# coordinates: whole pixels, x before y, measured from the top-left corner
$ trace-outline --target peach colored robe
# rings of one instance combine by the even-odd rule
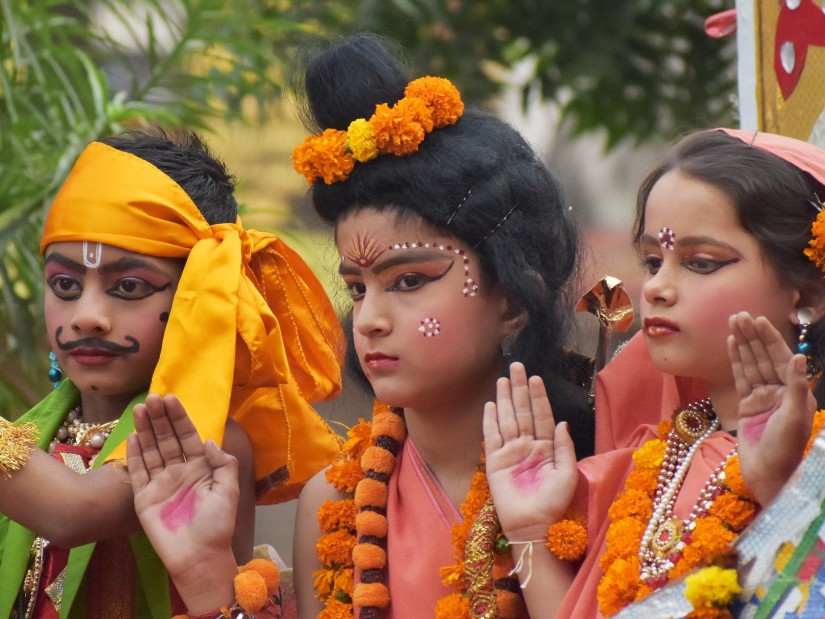
[[[632,452],[642,443],[655,437],[658,422],[669,417],[676,408],[706,396],[706,388],[700,383],[663,374],[653,366],[641,335],[636,335],[598,376],[596,388],[596,455],[579,462],[580,483],[575,502],[577,507],[587,511],[588,518],[589,550],[570,589],[564,599],[558,615],[560,619],[588,619],[599,617],[596,590],[602,575],[598,560],[604,551],[605,533],[610,523],[607,517],[608,507],[622,489],[626,477],[632,469]],[[677,499],[674,511],[678,517],[687,517],[707,480],[735,445],[735,438],[724,432],[717,432],[703,443],[694,458]]]

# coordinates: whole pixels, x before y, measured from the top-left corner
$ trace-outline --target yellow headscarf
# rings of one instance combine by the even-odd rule
[[[41,240],[41,253],[51,243],[63,241],[100,242],[145,255],[186,259],[165,332],[161,353],[149,388],[150,392],[176,395],[187,409],[201,437],[221,443],[227,416],[237,419],[250,437],[254,450],[259,503],[266,504],[294,498],[305,481],[329,462],[340,446],[338,438],[308,403],[333,397],[340,392],[340,369],[344,340],[336,314],[320,283],[300,257],[279,238],[271,234],[243,229],[241,223],[209,225],[185,191],[173,180],[147,161],[96,141],[85,148],[51,206]],[[125,457],[125,444],[114,451],[113,458]]]

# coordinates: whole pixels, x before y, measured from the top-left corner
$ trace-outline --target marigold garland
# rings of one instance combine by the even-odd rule
[[[385,103],[379,104],[370,119],[357,119],[351,122],[346,131],[328,128],[319,135],[308,136],[292,153],[295,170],[304,176],[310,185],[320,178],[327,184],[346,180],[357,162],[364,163],[382,154],[405,156],[415,152],[428,133],[434,129],[453,124],[462,116],[464,106],[458,91],[450,81],[444,78],[428,76],[414,80],[407,85],[404,97],[391,106]]]
[[[808,242],[809,247],[804,250],[805,255],[822,271],[825,272],[825,209],[821,209],[811,227],[812,238]]]
[[[319,508],[318,519],[322,533],[315,547],[323,567],[313,573],[316,596],[325,602],[318,619],[352,619],[354,604],[361,607],[361,617],[378,617],[390,601],[387,587],[373,578],[387,565],[385,541],[388,529],[386,513],[387,497],[387,482],[395,464],[397,452],[406,437],[406,428],[402,413],[376,401],[371,422],[360,419],[358,424],[350,429],[340,455],[327,471],[326,479],[345,497],[338,501],[327,501]],[[464,520],[452,528],[455,564],[441,568],[440,575],[445,585],[459,590],[442,598],[436,605],[435,614],[437,619],[470,619],[470,603],[466,593],[467,584],[463,556],[470,528],[490,495],[483,461],[471,480],[470,489],[459,510]],[[509,575],[514,564],[506,547],[503,554],[495,554],[492,574],[495,585],[496,617],[503,619],[514,619],[527,615],[517,578]],[[352,583],[355,566],[372,582]],[[582,524],[582,516],[576,516],[575,522]]]
[[[641,580],[638,551],[650,514],[671,426],[667,423],[659,425],[659,436],[641,445],[633,454],[635,468],[627,478],[623,491],[609,508],[610,525],[606,533],[606,549],[600,560],[603,576],[597,588],[597,597],[601,613],[610,617],[626,606],[647,596],[655,589]],[[704,516],[696,518],[695,525],[683,550],[668,573],[668,580],[675,579],[713,557],[723,553],[755,515],[758,507],[752,500],[740,472],[738,454],[728,458],[719,481],[720,491]],[[705,611],[724,612],[718,609],[700,609],[694,617],[719,617],[723,615],[710,615]]]

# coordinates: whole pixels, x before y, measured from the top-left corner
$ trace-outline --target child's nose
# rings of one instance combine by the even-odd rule
[[[676,289],[673,274],[663,266],[659,270],[659,271],[646,280],[643,286],[642,292],[645,300],[651,304],[672,304],[676,298]]]
[[[110,329],[111,325],[108,313],[106,310],[106,303],[92,295],[83,294],[75,303],[75,311],[72,317],[70,325],[74,333],[78,335],[107,333]]]
[[[387,306],[388,301],[379,294],[374,294],[368,291],[354,313],[353,319],[354,323],[354,328],[358,330],[359,334],[366,336],[373,335],[379,335],[389,333],[391,329],[391,322]]]

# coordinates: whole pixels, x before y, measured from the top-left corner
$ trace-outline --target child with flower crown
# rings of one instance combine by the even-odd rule
[[[445,79],[429,77],[410,80],[384,40],[365,33],[319,51],[308,65],[304,82],[311,125],[318,132],[293,151],[296,169],[309,180],[314,208],[334,228],[341,275],[352,300],[351,367],[377,396],[371,420],[351,428],[340,459],[309,482],[299,501],[293,557],[299,617],[453,618],[469,615],[469,605],[491,617],[551,617],[567,585],[521,588],[514,568],[522,549],[505,545],[498,522],[506,523],[504,535],[521,536],[521,524],[507,516],[513,505],[492,505],[482,451],[482,414],[509,359],[517,359],[546,382],[559,424],[559,443],[572,459],[593,453],[592,415],[583,389],[569,381],[575,369],[562,348],[572,312],[565,299],[578,265],[577,237],[558,184],[523,138],[501,120],[478,110],[465,109],[457,89]],[[549,555],[533,558],[563,583],[573,575],[569,564]],[[136,500],[162,486],[162,472],[137,481]],[[175,546],[177,534],[152,525],[155,545]],[[145,444],[166,444],[147,423]],[[184,585],[185,595],[201,595],[206,587]],[[140,509],[146,528],[156,514]],[[141,458],[137,442],[130,457]],[[561,497],[571,491],[555,487]]]
[[[0,420],[0,526],[0,616],[49,618],[75,616],[168,619],[173,609],[183,609],[158,558],[140,528],[128,475],[123,469],[126,439],[146,407],[162,406],[158,394],[173,393],[191,411],[198,433],[220,443],[236,458],[234,506],[229,513],[230,561],[246,562],[251,558],[255,503],[280,501],[295,497],[306,479],[330,461],[340,447],[337,439],[308,402],[337,394],[339,387],[339,322],[320,284],[300,258],[276,236],[241,227],[232,178],[194,133],[168,135],[158,131],[133,133],[90,143],[80,156],[50,207],[41,240],[46,285],[45,317],[54,355],[54,391],[14,424]],[[176,528],[194,517],[195,504],[183,493],[161,519]]]
[[[810,383],[818,378],[825,355],[822,318],[825,308],[823,223],[819,196],[825,195],[825,152],[809,144],[781,136],[728,129],[693,133],[681,140],[643,182],[639,191],[634,239],[646,271],[641,303],[643,331],[608,364],[596,381],[597,455],[579,463],[575,505],[587,509],[589,538],[587,555],[559,609],[559,616],[580,618],[610,616],[696,567],[725,558],[727,550],[762,507],[772,500],[801,460],[810,438],[822,425]],[[570,469],[573,461],[551,443],[553,423],[538,380],[521,375],[500,383],[497,404],[489,404],[484,415],[488,465],[507,456],[510,464],[489,480],[493,501],[517,503],[522,519],[535,528],[559,518],[559,512],[540,511],[542,484],[523,479],[540,480]],[[695,617],[731,616],[720,597],[702,596]],[[557,578],[541,573],[534,554],[533,581]]]

